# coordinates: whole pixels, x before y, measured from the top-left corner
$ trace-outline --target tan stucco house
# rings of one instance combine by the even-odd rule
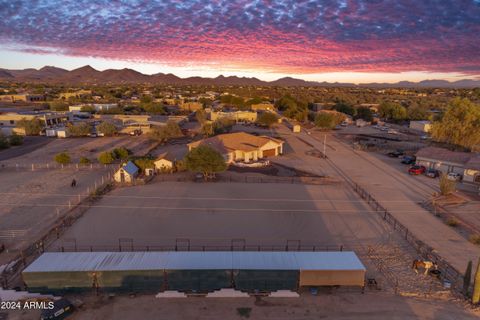
[[[189,151],[201,145],[206,145],[212,147],[223,155],[227,163],[236,162],[240,161],[245,162],[257,161],[266,157],[277,156],[283,153],[283,141],[275,138],[264,136],[257,136],[242,132],[235,133],[223,134],[187,144]]]

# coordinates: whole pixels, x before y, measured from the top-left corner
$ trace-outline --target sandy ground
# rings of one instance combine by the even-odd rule
[[[231,239],[245,239],[247,245],[269,245],[284,246],[288,240],[300,240],[303,245],[355,245],[359,241],[363,243],[378,241],[387,233],[385,226],[379,222],[369,209],[348,190],[337,186],[311,186],[284,184],[194,183],[161,182],[142,186],[117,189],[107,195],[85,214],[63,237],[68,238],[75,238],[78,246],[118,246],[118,238],[132,238],[135,245],[174,245],[176,238],[189,238],[192,245],[230,245]]]
[[[85,196],[88,188],[93,188],[95,181],[100,184],[102,175],[107,176],[109,168],[102,168],[98,169],[83,169],[78,171],[74,169],[40,170],[33,171],[23,170],[0,170],[0,216],[0,239],[10,251],[21,248],[39,238],[58,217],[63,215],[67,211],[69,202],[74,203],[78,202],[78,195]],[[70,183],[74,177],[77,182],[77,188],[71,188]]]
[[[270,319],[275,320],[287,319],[292,320],[335,319],[363,319],[367,320],[374,319],[382,320],[387,319],[433,319],[437,320],[478,319],[478,314],[463,308],[461,303],[452,301],[402,297],[380,292],[367,292],[363,294],[356,292],[322,292],[317,296],[312,296],[306,293],[299,298],[264,298],[257,300],[253,298],[222,299],[217,298],[158,299],[151,295],[132,297],[118,296],[114,298],[89,296],[81,299],[86,303],[83,307],[77,310],[69,319],[76,320],[94,320],[113,319],[117,320],[158,319],[178,320],[183,319],[205,320],[210,319],[233,320],[248,319],[239,313],[238,309],[243,308],[249,310],[249,319],[256,320]],[[39,311],[29,312],[11,311],[9,319],[13,320],[20,319],[25,320],[38,319]]]
[[[138,137],[125,136],[111,137],[85,138],[52,139],[52,141],[46,144],[38,144],[38,148],[33,149],[28,143],[19,147],[4,150],[0,152],[0,159],[4,158],[8,158],[5,162],[12,164],[16,163],[23,165],[51,163],[56,154],[65,151],[70,154],[73,163],[78,162],[78,159],[83,156],[93,160],[95,160],[101,152],[108,151],[118,147],[125,147],[133,151],[134,154],[143,155],[148,149],[154,145],[147,137],[142,135]],[[8,153],[20,153],[21,148],[26,148],[30,152],[11,158],[6,157]]]

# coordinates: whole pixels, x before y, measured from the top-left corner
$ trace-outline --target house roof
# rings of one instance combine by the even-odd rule
[[[252,151],[256,150],[271,141],[272,141],[278,144],[284,144],[281,140],[265,136],[257,136],[253,135],[243,132],[237,132],[235,133],[223,134],[212,137],[202,140],[190,143],[189,146],[194,148],[200,145],[207,145],[212,147],[223,153],[231,151],[240,150],[246,152]]]
[[[129,174],[131,175],[135,175],[137,173],[139,169],[132,161],[128,161],[122,168]]]
[[[416,158],[424,158],[441,161],[457,163],[461,164],[465,164],[469,161],[472,156],[472,153],[460,152],[451,151],[446,149],[435,147],[427,147],[420,150],[416,153]]]
[[[345,251],[339,252],[266,252],[215,251],[213,252],[50,252],[44,253],[25,269],[22,273],[39,272],[76,272],[150,270],[206,270],[328,270],[360,270],[365,271],[365,267],[354,252]]]

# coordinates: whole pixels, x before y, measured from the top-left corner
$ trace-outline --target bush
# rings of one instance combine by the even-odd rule
[[[144,158],[138,158],[133,160],[134,164],[143,172],[145,172],[145,169],[150,168],[154,168],[154,160],[150,158],[146,157],[142,157]]]
[[[118,147],[120,148],[116,148],[113,150],[113,154],[116,159],[120,159],[123,160],[128,158],[131,153],[131,151],[123,147]]]
[[[92,132],[92,128],[90,124],[83,122],[73,125],[69,125],[67,126],[67,130],[69,135],[75,137],[86,136]]]
[[[273,124],[277,123],[278,118],[277,117],[274,113],[269,112],[265,112],[261,114],[260,114],[257,119],[257,123],[262,126],[264,126],[270,128]]]
[[[454,192],[456,188],[456,182],[452,180],[448,179],[447,175],[442,173],[439,180],[440,193],[445,196]]]
[[[15,146],[22,145],[24,141],[24,137],[16,134],[14,134],[9,137],[9,144],[13,146]]]
[[[176,161],[174,166],[175,170],[175,171],[180,172],[186,171],[187,169],[186,162],[183,160],[180,160]]]
[[[476,245],[480,245],[480,234],[474,234],[470,236],[469,239],[470,242]]]
[[[107,122],[103,122],[97,126],[97,130],[102,133],[106,136],[111,136],[115,135],[118,131],[116,127],[113,123]]]
[[[63,165],[69,164],[71,162],[71,158],[69,154],[66,152],[63,152],[56,154],[54,158],[55,162],[56,162]]]
[[[446,224],[452,227],[454,227],[458,226],[459,222],[457,219],[453,218],[449,218],[446,223],[448,223]]]
[[[9,143],[9,142],[5,136],[0,132],[0,150],[5,149],[6,149],[10,146]]]
[[[325,129],[332,129],[336,126],[334,114],[326,113],[321,112],[316,115],[315,120],[315,125],[320,128]]]
[[[43,125],[41,121],[37,118],[30,120],[24,118],[18,121],[17,122],[16,127],[24,129],[26,135],[39,135],[43,128]]]
[[[101,164],[110,164],[114,162],[115,161],[115,157],[113,153],[111,152],[104,152],[99,155],[98,160]]]
[[[91,160],[85,157],[81,157],[79,160],[79,164],[84,165],[89,165],[91,162]]]

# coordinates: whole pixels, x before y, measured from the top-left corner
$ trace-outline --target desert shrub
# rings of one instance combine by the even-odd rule
[[[477,245],[480,245],[480,234],[474,234],[470,236],[469,239],[470,242]]]
[[[79,164],[83,165],[87,165],[91,163],[91,160],[90,159],[85,157],[81,157],[79,160]]]
[[[118,147],[120,148],[116,148],[113,150],[113,154],[116,159],[120,159],[123,160],[128,158],[131,153],[131,151],[124,147]]]
[[[457,219],[453,218],[449,218],[446,223],[448,223],[446,224],[452,227],[454,227],[458,226],[459,222]]]
[[[115,161],[115,157],[113,153],[109,151],[101,153],[98,157],[98,161],[102,164],[110,164],[114,162]]]
[[[9,143],[11,146],[15,146],[22,145],[24,141],[24,137],[16,134],[12,134],[9,138]]]
[[[69,164],[71,162],[71,158],[69,154],[66,152],[62,152],[57,154],[56,154],[54,158],[55,162],[56,162],[63,165]]]

